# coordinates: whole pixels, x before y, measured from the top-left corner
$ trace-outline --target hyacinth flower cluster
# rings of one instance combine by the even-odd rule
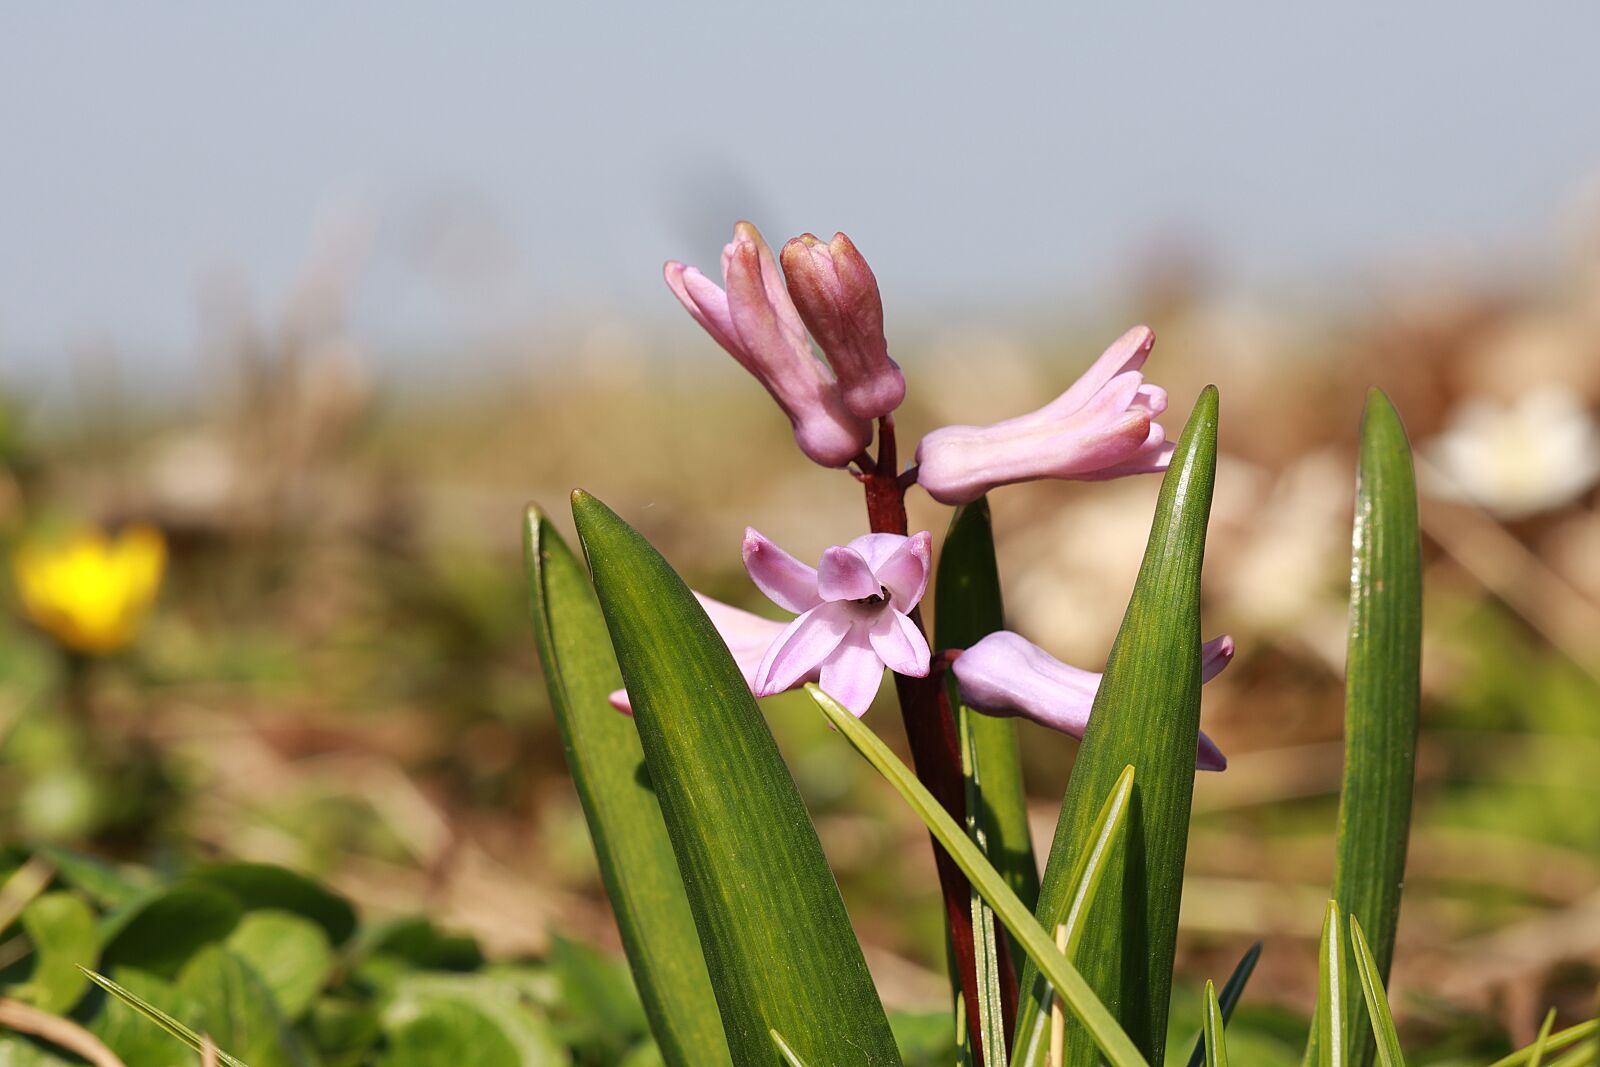
[[[877,279],[852,240],[801,235],[775,253],[751,224],[737,224],[716,280],[682,262],[665,265],[666,282],[690,315],[770,393],[808,459],[851,476],[863,488],[865,526],[839,529],[831,547],[804,559],[747,526],[740,551],[750,581],[785,617],[767,617],[694,593],[648,541],[596,498],[576,490],[571,509],[589,567],[580,565],[536,507],[524,531],[534,618],[553,706],[633,970],[668,1067],[904,1064],[805,802],[755,698],[802,688],[829,725],[893,787],[930,832],[944,918],[957,1049],[938,1062],[1026,1067],[1149,1067],[1173,1060],[1165,1048],[1197,771],[1223,771],[1228,760],[1201,728],[1203,688],[1233,660],[1232,638],[1203,639],[1201,578],[1217,468],[1218,390],[1206,387],[1170,441],[1167,392],[1144,377],[1155,338],[1142,326],[1121,335],[1062,393],[995,424],[931,427],[902,464],[895,423],[909,384],[891,354]],[[1394,1051],[1384,997],[1403,885],[1420,690],[1421,542],[1409,445],[1395,408],[1374,389],[1363,418],[1352,541],[1344,787],[1338,819],[1338,857],[1324,931],[1318,1012],[1304,1062],[1371,1067],[1375,1033]],[[1037,479],[1094,481],[1159,473],[1149,538],[1103,670],[1069,664],[1006,624],[991,495]],[[1023,756],[1035,726],[1079,738],[1049,851],[1039,857]],[[1257,957],[1253,949],[1207,1006],[1205,1035],[1189,1062],[1224,1063],[1222,1026]],[[878,702],[888,674],[911,758],[904,760],[863,717]],[[942,542],[908,525],[907,496],[920,492],[955,509]]]
[[[906,379],[888,352],[881,295],[874,274],[853,242],[842,232],[826,243],[808,232],[787,242],[777,257],[752,223],[739,222],[723,251],[721,288],[696,268],[672,260],[663,269],[667,284],[696,321],[767,389],[788,418],[802,452],[824,467],[848,467],[866,486],[872,532],[826,550],[815,568],[799,561],[753,529],[747,530],[742,555],[750,579],[775,605],[798,616],[786,625],[698,595],[756,695],[769,696],[812,681],[859,717],[871,706],[886,668],[903,679],[925,679],[937,663],[954,664],[962,698],[984,714],[1019,717],[1082,738],[1100,675],[1061,662],[1017,633],[995,632],[968,649],[941,649],[937,662],[914,612],[929,582],[931,534],[906,535],[903,494],[914,485],[945,505],[969,504],[1000,486],[1041,479],[1099,480],[1165,471],[1173,451],[1158,418],[1168,406],[1166,390],[1145,381],[1142,371],[1155,343],[1152,330],[1135,326],[1113,342],[1066,391],[1037,410],[987,426],[950,425],[925,434],[908,471],[896,471],[893,414],[906,396]],[[1206,646],[1205,679],[1213,678],[1231,659],[1233,642],[1224,635]],[[1227,760],[1203,734],[1196,767],[1221,771]],[[879,458],[869,457],[875,419],[878,425]],[[626,710],[627,694],[618,690],[612,703]]]

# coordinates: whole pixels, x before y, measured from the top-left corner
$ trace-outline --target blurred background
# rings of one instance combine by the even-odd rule
[[[1584,1018],[1600,968],[1600,213],[1600,11],[1591,4],[1359,3],[1321,11],[1226,2],[1179,10],[817,3],[784,13],[741,5],[277,5],[270,7],[7,5],[0,18],[0,525],[10,562],[0,638],[0,831],[163,867],[218,855],[283,862],[324,876],[375,915],[424,910],[506,957],[541,953],[555,928],[615,951],[616,940],[535,664],[519,555],[520,508],[584,485],[637,525],[700,590],[768,611],[738,563],[747,523],[805,558],[865,530],[856,484],[804,461],[763,392],[683,314],[659,278],[668,257],[712,268],[736,218],[751,218],[774,241],[847,230],[878,272],[892,350],[910,382],[900,441],[949,422],[984,423],[1039,407],[1132,323],[1157,329],[1148,375],[1173,393],[1172,428],[1205,382],[1221,386],[1223,450],[1207,565],[1207,632],[1234,634],[1239,658],[1206,692],[1205,726],[1233,763],[1198,783],[1180,970],[1220,978],[1253,939],[1268,943],[1252,993],[1261,1043],[1298,1041],[1287,1015],[1310,999],[1339,778],[1344,621],[1356,427],[1367,386],[1390,391],[1418,448],[1427,571],[1424,732],[1396,985],[1404,1025],[1448,1050],[1499,1026],[1529,1038],[1545,1002]],[[766,702],[892,1007],[938,1008],[944,999],[936,887],[921,826],[801,703]],[[1070,663],[1101,666],[1133,582],[1156,482],[1011,487],[992,495],[1012,626]],[[1038,836],[1048,840],[1075,744],[1024,724]],[[913,493],[912,526],[942,533],[948,512]],[[900,744],[898,715],[881,706],[868,721]]]

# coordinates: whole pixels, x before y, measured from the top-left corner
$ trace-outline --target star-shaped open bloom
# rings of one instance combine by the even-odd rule
[[[773,642],[789,625],[783,621],[768,619],[695,592],[695,596],[731,653],[747,684],[754,690],[753,682],[763,657]],[[609,694],[609,701],[615,709],[632,715],[631,701],[626,689],[618,689]],[[816,679],[815,674],[796,680],[796,686]]]
[[[793,688],[815,672],[823,690],[858,716],[869,708],[881,684],[883,667],[915,678],[928,675],[931,651],[918,625],[907,616],[926,592],[931,560],[931,535],[925,531],[910,537],[881,533],[865,535],[825,551],[816,570],[789,555],[754,529],[746,529],[742,556],[751,579],[775,604],[800,614],[769,647],[757,670],[753,688],[759,697]]]
[[[1014,632],[1000,631],[989,634],[957,656],[951,668],[958,681],[963,701],[976,710],[990,715],[1023,717],[1081,739],[1086,728],[1102,675],[1063,663]],[[1224,635],[1202,645],[1201,682],[1209,681],[1222,671],[1232,659],[1235,645],[1231,637]],[[1201,770],[1222,771],[1228,763],[1216,744],[1202,732],[1199,737],[1196,767]]]
[[[1142,325],[1123,334],[1063,395],[1037,411],[985,427],[954,425],[932,431],[919,443],[917,481],[938,501],[952,505],[968,503],[997,486],[1044,478],[1093,480],[1165,470],[1173,449],[1156,419],[1167,407],[1166,391],[1145,382],[1140,371],[1154,344],[1154,333]]]
[[[718,286],[697,269],[672,260],[664,266],[664,277],[677,298],[706,332],[764,385],[791,421],[797,442],[806,456],[827,467],[843,467],[862,453],[872,439],[871,423],[847,409],[834,373],[813,354],[805,328],[770,247],[751,223],[739,222],[721,258],[725,289]]]

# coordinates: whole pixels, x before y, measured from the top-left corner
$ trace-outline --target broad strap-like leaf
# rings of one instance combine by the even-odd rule
[[[1339,814],[1334,897],[1366,930],[1380,981],[1388,979],[1400,906],[1409,831],[1420,696],[1421,618],[1421,567],[1416,488],[1409,442],[1397,412],[1382,391],[1370,391],[1362,421],[1353,533],[1345,701],[1345,762]],[[1366,1018],[1351,989],[1344,996],[1350,1067],[1369,1067],[1374,1053]],[[1350,975],[1348,947],[1344,974]]]
[[[814,684],[805,688],[826,717],[843,736],[901,795],[988,903],[1081,1024],[1080,1028],[1112,1067],[1149,1067],[1146,1060],[1077,970],[955,820],[944,809],[906,764],[871,730]]]
[[[1070,880],[1074,888],[1064,917],[1057,930],[1063,953],[1069,961],[1075,962],[1100,885],[1121,840],[1133,789],[1134,767],[1126,767],[1103,804],[1095,823],[1092,847],[1081,853]],[[1013,1067],[1036,1062],[1042,1049],[1053,997],[1051,988],[1042,975],[1035,975],[1032,985],[1025,990],[1018,1021],[1018,1032],[1012,1059]]]
[[[1217,389],[1208,386],[1199,396],[1173,454],[1160,489],[1148,543],[1129,605],[1112,649],[1062,806],[1036,912],[1041,924],[1051,929],[1064,918],[1072,889],[1070,874],[1083,850],[1092,847],[1095,812],[1125,766],[1137,769],[1123,861],[1113,865],[1088,930],[1081,959],[1085,976],[1147,1058],[1158,1064],[1163,1058],[1194,777],[1200,713],[1200,580],[1215,471],[1218,413]],[[1068,1067],[1092,1067],[1097,1053],[1076,1028],[1068,1037]],[[1023,989],[1032,983],[1025,971]]]
[[[1224,1031],[1226,1020],[1213,982],[1208,980],[1206,984],[1204,1012],[1203,1035],[1206,1067],[1228,1067],[1228,1058]]]
[[[1340,911],[1338,901],[1330,900],[1327,906],[1319,951],[1319,988],[1312,1029],[1316,1037],[1317,1057],[1310,1067],[1347,1067],[1345,1016],[1341,1003],[1345,990]]]
[[[1384,984],[1378,972],[1378,968],[1358,919],[1353,914],[1349,920],[1355,967],[1361,986],[1372,1034],[1376,1040],[1377,1056],[1382,1067],[1404,1067],[1404,1059],[1388,1002]]]
[[[652,546],[596,498],[580,491],[573,493],[573,512],[623,679],[628,687],[643,752],[684,882],[734,1063],[742,1067],[770,1067],[778,1061],[770,1031],[779,1030],[798,1055],[813,1063],[837,1063],[838,1049],[848,1049],[854,1065],[897,1065],[902,1061],[816,832],[773,737],[733,658],[689,588]]]
[[[640,997],[667,1067],[714,1067],[730,1063],[723,1026],[676,858],[648,772],[635,723],[608,703],[608,694],[623,685],[602,611],[584,568],[538,509],[530,506],[525,518],[524,547],[532,615],[538,648],[568,766],[588,823],[602,876]]]
[[[1258,941],[1252,944],[1235,967],[1219,995],[1219,1001],[1224,1023],[1229,1021],[1261,955],[1262,943]],[[1197,1039],[1187,1067],[1202,1067],[1205,1051],[1205,1037],[1203,1030]]]
[[[1005,628],[1003,604],[988,503],[985,497],[956,509],[942,546],[936,576],[934,611],[934,642],[936,650],[968,648],[986,635]],[[970,730],[972,750],[984,776],[980,822],[987,839],[987,855],[1020,898],[1032,908],[1039,894],[1039,872],[1030,834],[1015,719],[975,713],[957,703],[957,716]]]

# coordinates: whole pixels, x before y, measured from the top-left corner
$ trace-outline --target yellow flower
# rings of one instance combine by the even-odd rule
[[[82,532],[62,540],[24,544],[13,555],[13,567],[24,610],[33,622],[68,647],[80,652],[99,654],[117,650],[130,642],[159,588],[166,561],[166,544],[159,530],[146,526],[133,526],[122,530],[114,540],[97,530]]]

